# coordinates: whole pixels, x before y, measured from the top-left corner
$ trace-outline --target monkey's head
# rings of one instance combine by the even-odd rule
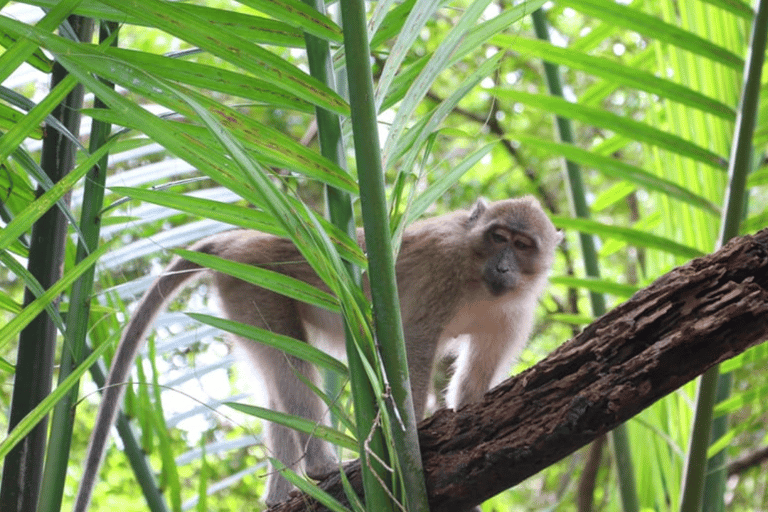
[[[482,199],[477,201],[469,215],[467,222],[472,242],[472,248],[481,266],[482,280],[492,295],[499,296],[512,291],[538,291],[543,284],[552,264],[555,248],[562,239],[562,233],[558,232],[535,198],[528,196],[522,198],[505,200],[488,204]]]

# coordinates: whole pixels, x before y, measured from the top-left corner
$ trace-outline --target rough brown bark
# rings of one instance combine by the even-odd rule
[[[582,333],[557,349],[543,361],[491,390],[482,401],[455,411],[442,409],[418,426],[431,511],[462,511],[516,484],[604,434],[716,364],[734,356],[768,338],[768,228],[754,235],[736,239],[714,254],[694,260],[666,274],[621,305],[586,327]],[[307,495],[299,495],[270,509],[274,511],[322,510]],[[323,481],[320,487],[345,502],[338,474]],[[352,463],[347,469],[349,480],[360,490],[359,467]]]

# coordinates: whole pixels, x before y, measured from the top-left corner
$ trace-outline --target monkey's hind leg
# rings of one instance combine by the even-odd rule
[[[264,421],[263,426],[266,445],[270,456],[279,460],[294,472],[298,469],[301,450],[298,444],[298,440],[294,431],[279,424]],[[270,463],[267,477],[266,492],[263,500],[267,505],[271,506],[284,500],[294,486],[278,472],[274,466]],[[273,410],[282,410],[270,399],[269,408]]]
[[[326,406],[302,380],[302,378],[316,385],[318,381],[315,368],[307,362],[287,355],[280,350],[246,339],[236,337],[235,341],[244,352],[262,379],[269,398],[269,406],[273,409],[310,420],[319,424],[325,424]],[[250,290],[233,290],[241,293],[222,294],[224,309],[229,317],[238,321],[251,323],[262,328],[306,342],[307,338],[296,303],[292,300],[280,295],[260,289],[255,294],[251,286]],[[269,453],[295,472],[303,468],[310,477],[324,476],[338,468],[337,459],[330,444],[312,436],[275,424],[269,424],[266,429],[266,446]],[[271,468],[267,484],[266,504],[271,504],[284,500],[292,487],[283,476]],[[251,300],[236,300],[235,297],[246,297]],[[238,288],[242,282],[238,282],[231,288]]]
[[[317,382],[314,368],[309,363],[289,356],[275,349],[270,348],[249,340],[237,339],[240,346],[250,345],[246,349],[250,359],[259,363],[257,367],[270,396],[269,404],[272,409],[308,419],[319,424],[325,424],[325,404],[301,380],[296,374],[300,374],[312,382]],[[278,424],[267,423],[265,427],[265,444],[271,456],[276,458],[293,471],[299,472],[302,467],[308,476],[315,478],[325,476],[337,469],[338,465],[332,445],[315,437],[296,431]],[[271,466],[267,484],[267,492],[264,500],[269,506],[286,498],[293,486]]]

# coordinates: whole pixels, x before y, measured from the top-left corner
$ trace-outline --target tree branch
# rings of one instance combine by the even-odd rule
[[[455,411],[443,409],[420,424],[419,435],[432,512],[465,510],[526,479],[621,424],[661,398],[715,365],[768,338],[768,228],[754,235],[737,238],[717,252],[676,268],[585,328],[583,332],[554,351],[540,363],[489,391],[482,401]],[[274,511],[321,510],[307,495],[298,495],[270,509]],[[322,482],[321,487],[345,503],[340,478],[336,474]],[[352,484],[359,489],[359,465],[353,463],[345,469]]]
[[[746,471],[756,466],[763,464],[768,458],[768,447],[765,447],[755,452],[733,461],[728,466],[728,476],[736,475]]]

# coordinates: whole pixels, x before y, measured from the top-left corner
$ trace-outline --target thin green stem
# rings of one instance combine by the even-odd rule
[[[354,403],[354,409],[361,462],[365,460],[369,431],[375,421],[377,409],[375,394],[364,368],[363,362],[354,338],[345,321],[345,337],[347,358],[350,371],[351,390]],[[316,111],[321,154],[341,167],[346,169],[346,158],[339,116],[322,108],[317,108]],[[336,90],[333,64],[328,43],[324,40],[305,33],[305,38],[311,75],[327,85],[332,89]],[[347,193],[332,187],[326,187],[326,203],[331,221],[349,235],[352,239],[356,239],[356,233],[351,196]],[[377,455],[386,453],[383,436],[379,430],[371,440],[372,448]],[[350,263],[346,263],[347,270],[358,285],[362,282],[359,269]],[[374,486],[375,478],[368,464],[362,464],[364,480]],[[311,0],[303,0],[324,15],[325,7],[323,1]],[[381,495],[378,499],[385,499]]]
[[[9,429],[13,428],[51,392],[56,335],[56,329],[49,313],[42,313],[25,327],[20,336]],[[0,509],[10,512],[36,510],[38,503],[42,480],[48,422],[43,420],[5,457],[0,496]],[[29,255],[28,268],[46,290],[61,278],[67,232],[66,218],[58,207],[53,207],[34,223]],[[43,144],[41,166],[54,184],[62,179],[75,166],[76,146],[55,129],[49,129]],[[75,87],[52,113],[73,135],[78,135],[84,90],[80,85]],[[89,40],[92,33],[92,20],[71,15],[68,19],[81,40]],[[52,87],[66,78],[68,72],[57,62],[52,75]],[[35,299],[34,295],[28,289],[25,294],[25,305]]]
[[[757,116],[762,69],[764,64],[768,31],[768,0],[758,0],[756,14],[753,21],[751,44],[745,65],[743,89],[740,102],[729,163],[729,179],[718,245],[722,246],[739,233],[739,225],[743,218],[747,177],[751,170],[752,152],[752,142]],[[684,475],[680,511],[685,512],[699,512],[702,508],[705,482],[708,465],[707,452],[712,438],[713,410],[718,393],[719,366],[708,370],[700,380],[697,394],[694,421]],[[717,503],[706,504],[708,510],[716,509]]]
[[[55,407],[51,422],[51,437],[49,443],[43,480],[43,487],[38,512],[55,512],[60,510],[67,465],[71,446],[74,417],[71,413],[77,401],[79,386],[75,385],[72,389]],[[67,314],[64,348],[62,352],[59,376],[60,384],[69,376],[73,369],[83,361],[95,270],[92,266],[73,285],[69,310]],[[99,213],[102,208],[109,155],[105,154],[96,166],[88,172],[85,182],[80,227],[83,236],[77,247],[76,262],[80,262],[99,245],[100,219]],[[90,151],[95,151],[107,141],[111,127],[108,123],[93,121],[90,139]],[[117,29],[117,23],[110,23],[111,30],[102,25],[100,38],[102,41],[111,36],[111,31]],[[94,105],[98,108],[105,107],[97,98]]]
[[[382,349],[381,358],[397,411],[391,415],[390,425],[408,509],[413,512],[429,510],[412,399],[394,270],[394,261],[386,202],[376,114],[375,110],[369,44],[367,36],[364,4],[363,0],[342,0],[341,4],[352,123],[359,180],[362,213],[369,264],[369,272],[377,341]],[[369,489],[375,486],[366,486],[366,503],[371,510],[385,510],[371,504],[368,500]]]
[[[620,425],[611,432],[611,441],[616,460],[622,505],[624,512],[637,512],[639,508],[628,433],[624,424]],[[586,198],[586,190],[582,179],[580,167],[574,162],[565,160],[565,169],[569,196],[575,216],[581,218],[590,218],[590,211]],[[586,233],[578,233],[587,277],[600,278],[600,271],[594,237]],[[564,97],[558,66],[545,61],[544,66],[547,84],[550,94],[560,98]],[[535,31],[539,39],[549,41],[549,36],[546,19],[542,10],[538,8],[532,15]],[[559,136],[561,141],[568,144],[574,143],[570,120],[557,115],[556,122]],[[602,293],[590,292],[590,297],[592,312],[595,317],[603,315],[606,310],[605,298]]]
[[[721,450],[709,459],[704,485],[703,507],[706,512],[723,512],[725,508],[725,488],[728,471],[726,463],[725,450]],[[715,397],[715,404],[729,398],[733,379],[731,373],[726,373],[718,375],[718,384]],[[728,432],[729,417],[726,413],[713,419],[710,438],[712,443],[720,438]]]

